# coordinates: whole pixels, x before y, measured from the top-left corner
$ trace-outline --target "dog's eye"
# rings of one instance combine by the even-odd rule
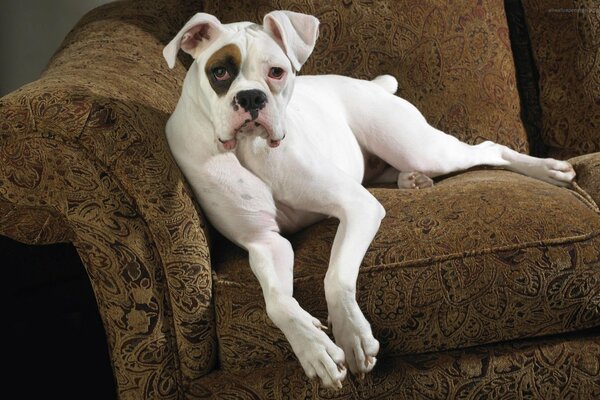
[[[277,67],[272,67],[269,71],[269,75],[268,75],[270,78],[278,80],[282,78],[284,74],[285,71],[281,68]]]
[[[220,81],[228,80],[230,77],[229,73],[225,67],[216,67],[212,69],[212,72],[215,78]]]

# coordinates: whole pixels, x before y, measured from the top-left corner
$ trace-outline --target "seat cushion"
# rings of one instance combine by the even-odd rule
[[[393,0],[365,1],[259,0],[247,1],[205,0],[205,11],[215,15],[223,22],[251,21],[260,23],[265,14],[276,9],[299,11],[317,16],[321,22],[319,37],[314,52],[302,69],[302,74],[341,74],[370,80],[381,74],[393,74],[399,81],[399,95],[417,106],[433,126],[472,144],[487,140],[498,142],[523,152],[528,152],[528,140],[520,116],[520,102],[516,84],[516,76],[508,32],[508,26],[503,2],[495,0],[474,1],[470,0],[454,0],[450,2],[436,0],[404,1]]]
[[[349,373],[340,390],[324,388],[317,379],[308,379],[298,362],[291,362],[286,365],[274,365],[237,372],[216,371],[191,384],[191,388],[194,398],[249,400],[253,399],[294,400],[451,399],[530,399],[562,400],[567,399],[587,400],[600,398],[600,334],[591,332],[584,332],[571,335],[484,346],[462,350],[379,359],[375,369],[361,381]]]
[[[375,337],[381,342],[381,354],[385,356],[459,348],[506,340],[573,331],[600,325],[600,217],[587,200],[575,192],[513,173],[499,170],[481,170],[464,173],[438,182],[433,188],[424,190],[370,189],[386,208],[387,214],[363,261],[358,281],[357,296],[361,308],[372,325]],[[248,264],[247,253],[231,244],[226,244],[216,252],[213,262],[216,312],[221,367],[228,371],[293,359],[293,354],[283,335],[267,317],[260,287]],[[290,238],[295,250],[294,295],[302,306],[322,321],[328,317],[322,283],[338,221],[329,219],[309,227]]]

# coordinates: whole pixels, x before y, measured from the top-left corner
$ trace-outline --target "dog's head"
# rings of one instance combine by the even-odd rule
[[[317,38],[319,21],[313,16],[287,11],[274,11],[264,17],[262,26],[247,22],[223,24],[214,16],[200,12],[189,20],[162,52],[170,68],[174,67],[178,50],[182,49],[195,59],[187,74],[194,74],[187,84],[195,86],[190,89],[194,101],[211,120],[217,138],[227,150],[235,149],[237,134],[255,134],[264,137],[271,147],[277,147],[285,136],[284,114],[293,90],[295,76],[312,52]]]

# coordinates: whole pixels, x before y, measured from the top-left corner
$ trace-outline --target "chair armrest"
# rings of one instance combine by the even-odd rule
[[[99,8],[86,15],[69,34],[41,78],[0,99],[0,233],[31,244],[72,240],[90,276],[106,332],[119,394],[124,398],[184,397],[191,383],[213,368],[216,356],[210,258],[206,223],[170,153],[164,133],[164,126],[178,99],[186,68],[180,63],[171,72],[162,58],[162,48],[200,6],[197,1],[150,1],[115,2]],[[47,224],[58,224],[50,230]]]
[[[576,172],[576,183],[594,200],[597,205],[600,205],[600,152],[593,153],[572,158],[569,161],[573,166]]]

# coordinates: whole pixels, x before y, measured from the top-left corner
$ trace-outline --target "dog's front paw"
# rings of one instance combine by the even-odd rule
[[[374,337],[370,325],[360,310],[360,309],[354,300],[353,304],[341,305],[330,305],[328,322],[332,328],[333,333],[337,344],[342,348],[346,357],[346,361],[350,371],[360,379],[364,378],[365,373],[370,372],[374,367],[377,361],[376,356],[379,350],[379,343]]]
[[[569,187],[574,179],[576,175],[575,171],[569,162],[548,158],[546,159],[534,159],[534,161],[520,164],[518,168],[514,168],[519,172],[531,177],[562,187]]]
[[[343,350],[336,345],[323,331],[315,327],[312,331],[289,338],[290,343],[306,374],[311,379],[317,377],[321,380],[323,387],[338,388],[342,388],[342,382],[346,377],[347,371],[345,367],[345,356]]]
[[[307,376],[312,379],[318,376],[324,387],[337,388],[342,388],[342,381],[346,378],[347,372],[345,365],[345,355],[343,350],[335,344],[323,330],[324,328],[320,321],[299,307],[294,299],[289,304],[279,303],[275,311],[271,310],[271,317],[284,333],[301,364]]]
[[[545,159],[543,165],[546,171],[540,171],[541,179],[554,184],[558,186],[568,187],[574,179],[576,175],[575,171],[572,165],[565,161],[561,161],[553,159]]]

